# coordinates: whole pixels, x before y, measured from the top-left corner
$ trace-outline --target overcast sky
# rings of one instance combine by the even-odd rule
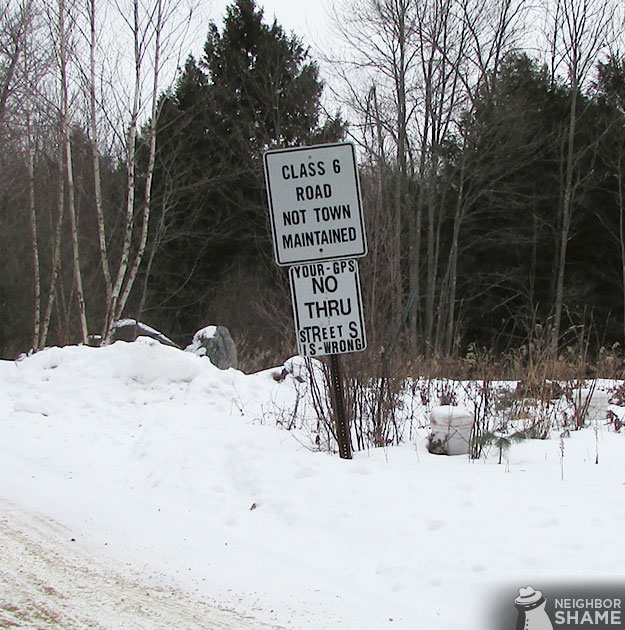
[[[328,9],[331,0],[257,0],[257,5],[263,7],[265,22],[272,23],[274,16],[280,25],[288,31],[293,31],[303,39],[305,44],[312,46],[315,38],[327,31],[328,25]],[[234,0],[213,0],[210,17],[220,26],[226,7],[234,2]]]
[[[304,46],[310,48],[312,58],[319,64],[322,79],[327,83],[329,78],[324,70],[323,55],[328,50],[332,37],[332,20],[330,14],[333,7],[340,5],[341,0],[256,0],[256,5],[264,9],[264,23],[272,24],[274,17],[287,33],[294,32],[302,41]],[[236,0],[210,0],[205,4],[201,3],[193,21],[191,39],[194,43],[191,48],[183,53],[182,60],[191,51],[197,59],[201,57],[208,29],[208,21],[213,20],[221,31],[227,6],[233,4]]]
[[[322,79],[327,82],[320,50],[326,50],[331,36],[331,20],[329,14],[331,9],[339,0],[256,0],[256,4],[264,9],[264,23],[272,24],[274,17],[287,33],[294,32],[302,41],[304,46],[310,48],[312,58],[319,63]],[[185,35],[181,45],[166,63],[162,73],[161,86],[167,86],[184,65],[185,60],[190,53],[197,59],[201,58],[208,31],[208,23],[212,19],[221,31],[227,6],[233,4],[236,0],[199,0],[189,28]]]

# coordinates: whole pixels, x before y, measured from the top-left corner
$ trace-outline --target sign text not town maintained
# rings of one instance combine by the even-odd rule
[[[283,149],[266,152],[264,158],[271,226],[276,260],[279,265],[289,265],[321,260],[358,257],[366,255],[367,249],[354,146],[350,143],[333,144]]]

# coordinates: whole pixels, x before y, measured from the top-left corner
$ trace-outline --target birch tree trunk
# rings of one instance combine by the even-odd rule
[[[78,309],[81,339],[83,343],[87,343],[88,331],[85,300],[80,263],[78,220],[75,203],[75,197],[69,107],[68,62],[68,36],[66,20],[66,7],[65,0],[58,0],[59,70],[60,74],[61,122],[64,146],[65,174],[67,190],[68,213],[70,222],[74,279]]]
[[[97,117],[96,72],[97,29],[96,12],[96,0],[88,0],[88,10],[90,30],[89,46],[90,52],[90,80],[89,84],[90,124],[90,135],[92,167],[94,182],[94,201],[96,213],[99,249],[106,296],[106,304],[110,304],[112,293],[112,284],[108,251],[102,198],[101,179],[99,159],[99,134]]]
[[[27,119],[28,135],[27,159],[28,181],[28,211],[30,224],[31,250],[33,273],[33,326],[31,347],[34,351],[39,348],[41,336],[41,280],[37,223],[35,193],[35,153],[31,127],[29,118]]]
[[[57,293],[57,287],[61,263],[61,247],[62,229],[64,217],[64,196],[65,192],[64,181],[63,158],[63,144],[59,133],[58,147],[57,156],[58,185],[57,206],[57,214],[56,221],[54,225],[53,235],[51,269],[51,275],[45,312],[41,328],[38,348],[41,349],[45,346],[49,332],[54,305]]]
[[[125,144],[126,194],[125,228],[121,250],[121,255],[118,269],[109,300],[103,335],[105,342],[109,339],[113,323],[121,311],[119,304],[125,276],[128,270],[134,223],[136,183],[136,146],[138,127],[138,119],[140,106],[142,67],[142,58],[143,54],[140,33],[138,0],[133,0],[133,18],[132,22],[134,59],[134,79],[133,100],[131,108],[131,116]]]
[[[142,206],[142,216],[141,227],[137,252],[128,271],[126,282],[118,303],[116,317],[120,317],[124,309],[133,286],[144,255],[147,242],[151,205],[151,192],[155,161],[156,143],[156,131],[158,116],[158,104],[161,55],[161,40],[164,16],[163,11],[163,0],[157,0],[156,9],[156,20],[154,28],[154,62],[152,78],[151,106],[149,131],[148,135],[149,140],[148,163],[145,178],[145,185]]]

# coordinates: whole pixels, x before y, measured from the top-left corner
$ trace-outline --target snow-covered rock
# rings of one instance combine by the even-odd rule
[[[238,363],[236,347],[228,329],[223,326],[218,326],[210,325],[196,332],[191,343],[185,350],[193,353],[199,356],[207,356],[213,364],[220,369],[237,368]]]
[[[179,348],[179,346],[162,333],[144,323],[140,322],[135,319],[127,318],[116,321],[113,325],[111,332],[111,342],[119,341],[134,342],[140,336],[152,338],[164,345]]]

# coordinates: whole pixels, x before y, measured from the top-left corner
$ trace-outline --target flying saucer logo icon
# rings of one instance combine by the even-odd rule
[[[519,594],[514,601],[516,607],[518,611],[516,630],[554,630],[550,618],[545,610],[546,600],[540,591],[536,591],[532,586],[528,586],[519,589]]]

